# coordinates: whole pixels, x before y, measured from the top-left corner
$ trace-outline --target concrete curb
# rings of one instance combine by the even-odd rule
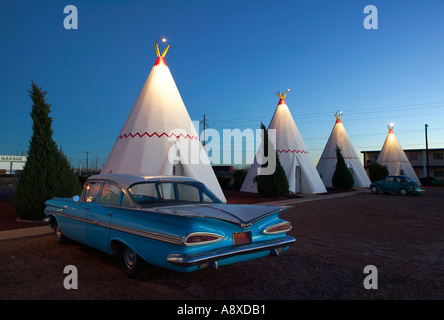
[[[345,192],[326,195],[305,195],[301,198],[294,199],[290,199],[259,203],[261,205],[274,205],[281,206],[292,205],[304,202],[320,200],[336,198],[349,196],[364,193],[369,190],[366,188],[359,188],[358,190]],[[36,236],[47,235],[52,233],[54,231],[48,226],[43,226],[39,227],[35,227],[15,229],[12,230],[0,231],[0,241],[7,240]]]
[[[328,194],[329,195],[322,194],[304,195],[300,198],[273,201],[269,202],[259,203],[261,205],[276,205],[278,206],[291,205],[299,203],[312,201],[329,199],[350,196],[358,194],[365,193],[368,191],[368,188],[357,188],[357,190],[338,193]]]
[[[2,231],[0,233],[0,241],[7,240],[22,238],[28,237],[45,235],[50,234],[53,232],[49,225],[47,226],[36,227],[24,228],[17,229]]]

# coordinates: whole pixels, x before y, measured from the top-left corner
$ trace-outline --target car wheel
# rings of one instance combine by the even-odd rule
[[[372,186],[371,188],[371,192],[374,194],[378,193],[378,188],[376,186]]]
[[[134,278],[138,277],[142,269],[143,260],[140,257],[136,252],[129,247],[123,244],[119,253],[120,257],[119,256],[120,264],[121,268],[126,275],[130,278]]]
[[[56,220],[54,222],[54,226],[53,230],[54,234],[54,237],[57,243],[64,243],[66,242],[66,238],[63,233],[62,233]]]
[[[408,195],[408,191],[406,189],[402,188],[400,191],[400,195],[403,196],[404,196]]]

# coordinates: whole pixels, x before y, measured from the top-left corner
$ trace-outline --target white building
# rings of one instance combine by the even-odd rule
[[[28,157],[24,156],[2,155],[0,155],[0,175],[6,174],[10,175],[14,175],[19,172],[22,171],[26,163]]]

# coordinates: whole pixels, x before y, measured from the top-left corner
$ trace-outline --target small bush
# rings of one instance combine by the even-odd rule
[[[353,176],[352,175],[346,165],[340,149],[338,146],[336,148],[337,162],[335,171],[332,178],[332,183],[334,187],[334,188],[343,189],[349,189],[353,188],[354,182]]]
[[[369,168],[369,177],[372,183],[373,182],[383,180],[387,177],[389,173],[388,170],[387,166],[383,165],[380,164],[375,162]]]
[[[263,138],[264,152],[264,156],[268,158],[268,154],[275,152],[276,156],[276,167],[274,172],[270,175],[257,175],[257,189],[260,196],[264,198],[279,198],[283,197],[287,194],[289,190],[289,186],[287,178],[284,170],[280,162],[279,157],[272,144],[270,143],[271,148],[268,151],[268,133],[263,124],[261,124],[264,134]],[[269,164],[264,164],[263,167],[267,166]]]
[[[247,174],[247,171],[244,169],[237,169],[239,170],[235,170],[233,173],[234,184],[233,185],[234,189],[238,190],[241,188]]]
[[[225,189],[228,185],[230,181],[230,178],[224,177],[217,177],[219,183],[222,189]]]

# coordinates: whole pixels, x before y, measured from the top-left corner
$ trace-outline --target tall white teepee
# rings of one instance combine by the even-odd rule
[[[336,169],[337,160],[336,153],[336,149],[337,145],[341,149],[341,153],[347,166],[351,172],[354,180],[354,187],[369,187],[371,182],[359,158],[357,153],[352,144],[341,121],[342,112],[335,113],[336,121],[330,136],[327,142],[322,154],[316,167],[326,187],[333,187],[332,181],[333,175]]]
[[[380,152],[376,161],[379,164],[387,166],[390,175],[405,175],[410,177],[420,184],[420,181],[417,176],[407,157],[404,152],[399,143],[393,131],[394,125],[392,122],[388,127],[389,131],[382,148]]]
[[[279,102],[267,130],[275,129],[276,139],[276,143],[275,147],[289,184],[289,190],[294,193],[313,194],[327,192],[310,156],[288,107],[284,99],[288,91],[284,94],[278,92]],[[242,192],[257,192],[257,184],[256,179],[260,165],[257,160],[260,156],[261,148],[259,148],[253,163],[248,172],[241,188]]]
[[[101,171],[102,174],[118,174],[167,175],[179,175],[191,177],[202,182],[223,202],[227,202],[197,133],[181,97],[171,73],[164,58],[168,50],[169,46],[160,54],[157,42],[155,48],[157,59],[110,153],[106,162]]]

